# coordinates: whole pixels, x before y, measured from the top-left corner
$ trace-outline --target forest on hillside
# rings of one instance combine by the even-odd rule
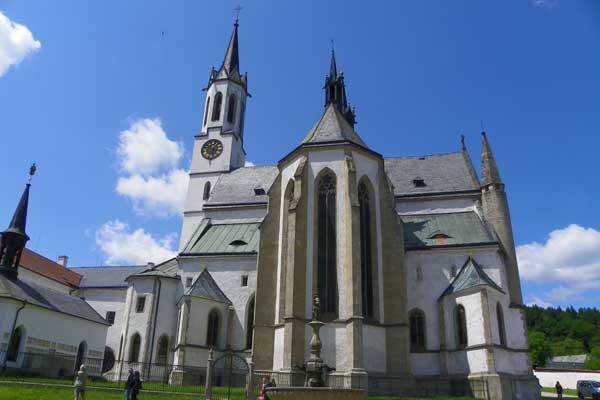
[[[538,366],[545,366],[547,359],[554,356],[573,355],[588,353],[592,356],[585,365],[587,369],[600,369],[600,311],[596,308],[581,308],[577,310],[571,306],[565,309],[560,308],[543,308],[536,305],[525,307],[529,337],[529,342],[532,354],[533,363]]]

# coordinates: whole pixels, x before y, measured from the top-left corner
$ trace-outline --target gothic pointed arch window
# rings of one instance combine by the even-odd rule
[[[16,362],[18,357],[18,355],[23,337],[23,327],[20,326],[14,330],[12,337],[10,338],[10,342],[8,347],[6,359],[7,361]]]
[[[423,311],[419,309],[413,309],[409,314],[410,336],[410,348],[411,352],[417,352],[424,351],[426,347],[425,322],[425,315]]]
[[[229,97],[227,113],[227,121],[230,123],[234,123],[235,118],[236,104],[236,98],[235,94],[231,94]]]
[[[167,336],[166,335],[162,335],[159,339],[157,348],[156,359],[156,363],[160,365],[165,365],[167,364],[168,356],[169,340]]]
[[[504,320],[503,311],[501,304],[498,302],[497,304],[496,311],[498,330],[500,343],[502,346],[506,346],[506,333]]]
[[[317,252],[317,279],[318,293],[323,317],[332,319],[338,317],[338,294],[337,281],[336,258],[337,245],[336,234],[336,182],[334,174],[330,171],[326,171],[317,181],[317,237],[318,241]]]
[[[222,92],[217,92],[214,98],[214,103],[213,107],[211,120],[214,121],[218,121],[220,120],[223,97],[223,96]]]
[[[204,186],[203,195],[203,200],[208,200],[211,190],[211,185],[210,181],[207,181]]]
[[[371,229],[372,219],[371,200],[370,191],[364,180],[358,184],[358,192],[360,224],[360,240],[361,262],[362,301],[362,308],[363,316],[369,318],[374,317],[373,284],[373,271],[372,248],[372,234]]]
[[[245,104],[242,100],[241,104],[240,121],[239,125],[240,127],[240,136],[243,136],[244,127],[245,115]]]
[[[455,319],[456,339],[457,347],[462,348],[466,347],[468,343],[467,327],[466,320],[466,315],[464,307],[462,305],[458,305],[455,310]]]
[[[217,310],[212,310],[209,314],[208,318],[207,329],[207,334],[206,345],[212,347],[216,346],[218,342],[219,327],[220,323],[220,318],[219,314]]]
[[[255,298],[253,296],[249,304],[247,313],[246,330],[246,349],[252,349],[253,340],[254,318]]]
[[[207,99],[205,110],[204,117],[203,125],[206,125],[208,117],[208,115],[210,107],[210,102],[211,100],[210,95]]]
[[[132,337],[130,342],[129,361],[134,363],[139,362],[140,349],[141,343],[141,338],[139,334],[135,333]]]

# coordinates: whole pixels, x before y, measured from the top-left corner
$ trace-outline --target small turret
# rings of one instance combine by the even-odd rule
[[[497,236],[501,250],[505,259],[507,283],[511,306],[522,306],[523,302],[517,261],[510,213],[506,194],[504,190],[505,186],[500,177],[500,174],[485,132],[482,132],[482,181],[481,185],[483,214],[486,220],[493,228]]]
[[[10,279],[16,279],[18,275],[18,268],[22,252],[29,238],[26,232],[26,226],[29,196],[32,178],[36,171],[36,167],[34,163],[30,169],[28,181],[8,228],[1,233],[0,244],[0,273]]]
[[[347,99],[343,73],[338,73],[337,68],[334,50],[332,49],[329,75],[326,76],[324,88],[326,97],[325,100],[325,108],[330,104],[334,104],[353,128],[356,122],[355,115],[355,111],[348,102]]]

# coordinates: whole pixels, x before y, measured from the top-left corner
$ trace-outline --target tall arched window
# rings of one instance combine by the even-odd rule
[[[234,94],[231,94],[229,97],[227,113],[227,120],[229,123],[233,123],[235,118],[236,98]]]
[[[214,121],[218,121],[220,118],[221,113],[222,103],[223,96],[221,92],[217,92],[217,93],[214,98],[214,102],[211,120]]]
[[[506,334],[502,307],[500,303],[498,302],[496,307],[497,321],[499,333],[499,336],[500,344],[504,346],[506,345]]]
[[[168,336],[164,335],[162,336],[161,336],[158,342],[156,359],[156,363],[162,365],[163,365],[167,364],[168,354],[169,341]]]
[[[241,104],[240,121],[239,126],[240,124],[240,136],[243,136],[244,127],[245,115],[245,104],[243,101]]]
[[[87,344],[84,340],[79,345],[76,357],[75,368],[76,371],[78,371],[82,364],[86,363],[85,362],[87,351]]]
[[[409,316],[410,330],[410,346],[411,352],[415,352],[424,351],[426,347],[425,337],[425,316],[422,310],[415,309],[410,312]]]
[[[372,318],[374,316],[373,295],[372,249],[371,232],[371,202],[369,194],[369,190],[365,182],[360,182],[358,186],[358,194],[360,214],[360,235],[361,267],[362,297],[362,311],[364,317]]]
[[[129,360],[131,362],[139,362],[140,348],[141,344],[141,340],[140,335],[136,333],[131,339],[130,345]]]
[[[212,347],[217,345],[218,339],[220,319],[219,314],[217,310],[212,310],[209,314],[208,318],[207,331],[207,336],[206,345]]]
[[[7,361],[16,362],[17,360],[23,336],[23,327],[17,327],[14,332],[12,336],[8,347],[6,359]]]
[[[115,356],[114,352],[110,347],[106,346],[105,347],[105,348],[102,366],[102,373],[108,372],[110,370],[114,367],[115,361]]]
[[[328,172],[323,175],[319,180],[317,186],[317,222],[318,238],[317,261],[318,293],[322,312],[325,318],[335,318],[338,314],[337,302],[338,292],[337,286],[336,253],[337,246],[336,237],[336,183],[333,174]]]
[[[456,337],[457,347],[466,347],[468,343],[467,329],[466,320],[466,315],[464,307],[461,305],[457,305],[455,312],[455,321]]]
[[[204,118],[203,124],[206,125],[207,120],[210,107],[210,102],[211,100],[210,95],[207,100],[205,109]]]
[[[253,297],[249,304],[248,309],[247,315],[246,330],[246,349],[252,349],[253,339],[254,318],[255,298]]]
[[[208,200],[208,199],[210,195],[211,188],[211,184],[210,181],[207,181],[204,186],[203,196],[203,200]]]

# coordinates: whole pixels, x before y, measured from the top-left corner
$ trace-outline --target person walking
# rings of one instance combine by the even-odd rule
[[[134,378],[134,373],[133,369],[129,369],[128,373],[128,377],[126,383],[125,382],[124,400],[130,400],[132,394],[132,390]]]
[[[85,367],[82,363],[78,372],[77,373],[76,378],[74,384],[74,400],[85,400],[85,393],[87,377],[87,373],[85,371]]]
[[[142,382],[140,376],[140,372],[135,370],[134,375],[132,389],[132,393],[131,400],[137,400],[139,391],[142,389]]]
[[[562,400],[563,396],[562,397],[563,391],[563,390],[562,386],[559,381],[557,381],[555,387],[557,395],[557,399],[560,400]]]

